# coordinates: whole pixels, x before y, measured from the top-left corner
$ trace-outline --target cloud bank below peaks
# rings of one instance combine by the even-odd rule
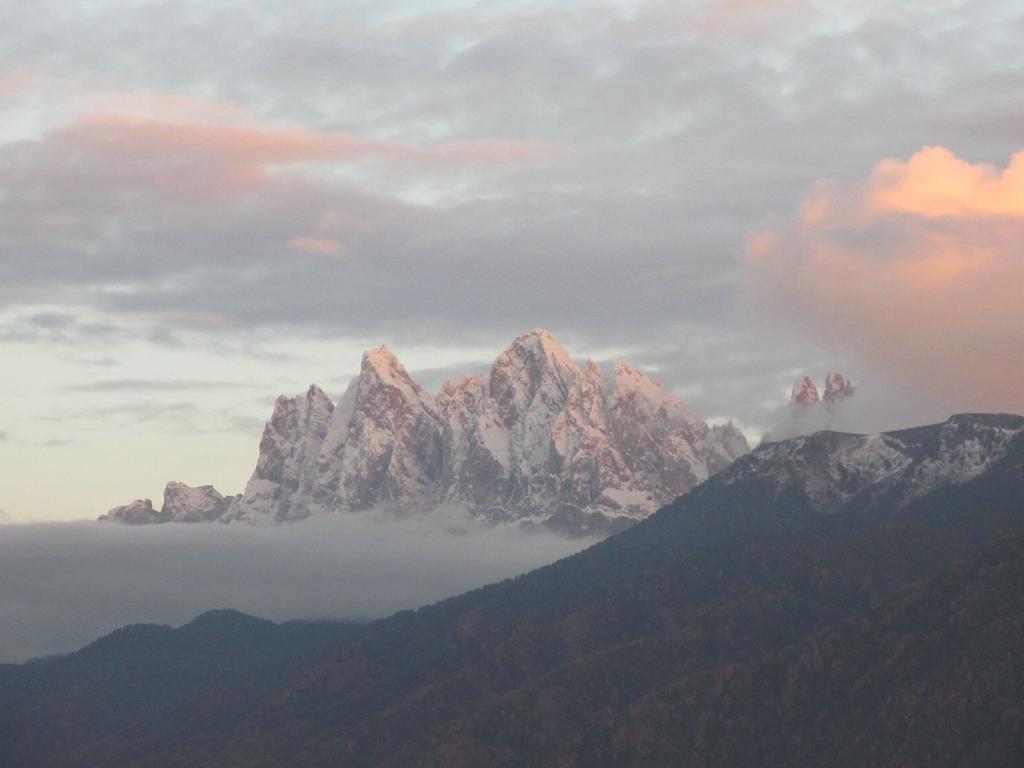
[[[277,620],[301,618],[372,619],[425,604],[540,567],[584,548],[594,540],[570,540],[550,534],[487,527],[455,512],[415,518],[401,518],[377,512],[332,515],[272,529],[222,525],[126,526],[91,523],[9,524],[0,538],[0,663],[71,651],[125,624],[143,622],[182,624],[209,609],[228,607]]]

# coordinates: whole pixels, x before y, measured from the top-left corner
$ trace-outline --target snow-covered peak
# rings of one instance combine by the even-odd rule
[[[384,345],[377,348],[368,350],[363,354],[360,372],[360,377],[370,377],[387,384],[402,386],[412,385],[417,386],[397,357],[388,346]]]
[[[306,396],[306,400],[311,409],[322,410],[326,410],[333,409],[333,404],[329,396],[316,384],[311,384],[307,390]]]
[[[542,328],[535,328],[514,340],[510,347],[520,346],[526,348],[537,348],[554,365],[576,368],[569,354],[562,344],[549,332]]]
[[[437,417],[436,403],[433,395],[422,388],[410,375],[394,353],[386,345],[364,352],[357,385],[356,400],[356,410],[370,408],[380,413],[398,408],[401,403],[410,404],[415,403],[415,408],[423,408]],[[383,394],[385,389],[389,394]]]
[[[174,522],[203,522],[215,520],[227,511],[230,499],[226,498],[210,485],[192,487],[180,482],[171,481],[165,486],[162,516]]]
[[[864,435],[830,431],[822,431],[777,442],[764,442],[748,458],[734,464],[714,481],[728,485],[759,476],[770,483],[776,495],[791,494],[798,487],[798,498],[804,498],[821,512],[832,513],[841,511],[845,503],[858,498],[861,505],[874,498],[889,507],[896,500],[907,503],[940,489],[968,482],[1002,459],[1024,431],[1024,417],[996,414],[960,414],[942,423],[892,432]]]
[[[140,525],[158,523],[165,521],[161,514],[153,508],[151,499],[136,499],[128,504],[115,507],[105,514],[99,517],[100,521],[118,522],[130,525]]]
[[[550,525],[575,534],[598,527],[618,528],[640,519],[708,477],[748,448],[741,434],[732,427],[710,429],[678,397],[632,367],[620,363],[610,384],[595,361],[580,367],[552,334],[539,328],[517,337],[498,357],[488,375],[468,376],[446,383],[436,398],[421,387],[386,345],[364,352],[359,373],[336,406],[316,384],[299,396],[278,398],[263,434],[257,464],[241,498],[224,500],[212,489],[169,484],[167,509],[175,520],[209,519],[222,500],[229,508],[218,520],[261,524],[285,522],[323,513],[356,511],[384,503],[410,513],[449,504],[461,506],[490,520]],[[167,519],[143,504],[117,515]]]
[[[539,398],[544,410],[555,412],[560,409],[583,374],[564,348],[550,333],[541,329],[536,329],[515,339],[501,354],[492,366],[489,381],[489,393],[503,422],[510,427],[521,419],[522,415],[532,408],[534,401]]]
[[[163,499],[163,508],[159,511],[154,508],[150,499],[139,499],[128,504],[114,508],[98,519],[119,522],[132,525],[141,525],[170,522],[207,522],[220,519],[227,513],[231,504],[237,501],[239,497],[225,497],[211,486],[192,487],[180,482],[171,481],[166,484]]]
[[[813,379],[809,376],[805,375],[797,379],[792,389],[790,402],[791,406],[801,408],[811,406],[819,402],[819,393],[816,385]]]
[[[633,393],[648,400],[657,400],[664,397],[664,392],[661,384],[653,380],[635,368],[623,362],[617,362],[614,367],[615,392],[621,394]]]
[[[617,362],[614,369],[614,386],[611,397],[610,407],[621,416],[626,415],[640,423],[644,423],[653,419],[681,420],[689,421],[697,418],[690,410],[683,400],[671,392],[664,389],[662,385],[626,363]]]
[[[538,369],[547,368],[564,380],[567,378],[575,381],[582,373],[567,351],[555,337],[546,330],[538,328],[518,337],[509,345],[496,362],[494,366],[511,365],[525,365],[532,362]]]

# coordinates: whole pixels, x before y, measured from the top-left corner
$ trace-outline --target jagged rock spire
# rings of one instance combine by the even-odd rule
[[[791,394],[790,403],[792,407],[801,408],[812,406],[818,403],[820,399],[817,387],[813,379],[809,376],[805,375],[797,379],[793,386]]]
[[[831,369],[827,375],[823,401],[827,404],[833,405],[846,399],[853,395],[855,390],[854,385],[840,373]]]

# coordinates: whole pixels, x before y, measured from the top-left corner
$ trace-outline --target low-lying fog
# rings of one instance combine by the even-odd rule
[[[303,618],[370,619],[418,606],[542,566],[588,546],[594,539],[568,539],[545,533],[491,528],[456,517],[399,519],[366,513],[334,515],[268,529],[216,524],[173,524],[137,527],[95,522],[4,525],[0,531],[0,662],[15,662],[38,656],[71,651],[123,625],[142,621],[179,625],[210,609],[228,607],[276,620]]]

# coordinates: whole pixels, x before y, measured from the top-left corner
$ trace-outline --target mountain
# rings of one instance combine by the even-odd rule
[[[791,391],[790,405],[792,409],[799,411],[808,409],[812,410],[819,406],[833,408],[843,401],[854,395],[855,387],[852,382],[837,371],[829,370],[826,376],[826,381],[823,395],[819,396],[819,391],[813,378],[807,375],[802,376],[796,380]]]
[[[219,519],[226,514],[232,504],[237,502],[238,497],[225,497],[210,485],[191,487],[183,483],[172,481],[165,486],[162,509],[158,511],[154,509],[150,499],[137,500],[125,505],[114,508],[98,519],[116,521],[131,524],[147,524],[169,522],[206,522]]]
[[[805,375],[797,379],[792,388],[790,402],[792,407],[797,408],[809,407],[817,404],[820,400],[817,387],[813,379],[809,376]]]
[[[240,706],[251,706],[255,698],[268,694],[296,674],[328,659],[330,650],[357,625],[331,622],[289,622],[278,624],[230,610],[209,611],[179,629],[153,624],[127,626],[68,656],[47,658],[22,665],[0,665],[0,765],[112,765],[108,743],[117,742],[117,761],[135,762],[155,747],[168,749],[237,718]]]
[[[1019,641],[1024,611],[1024,417],[968,413],[936,425],[871,436],[826,432],[762,446],[649,518],[571,558],[519,577],[359,628],[338,642],[330,658],[242,701],[230,718],[213,712],[193,738],[161,742],[157,723],[140,724],[129,756],[122,737],[99,729],[89,752],[92,763],[113,766],[582,766],[595,765],[836,766],[1016,766],[1024,749],[1024,650]],[[32,722],[41,730],[63,710],[36,711]],[[73,756],[52,766],[91,764]],[[2,719],[20,716],[16,705]]]
[[[494,363],[487,376],[477,375],[446,383],[436,397],[419,386],[387,346],[365,352],[360,370],[337,405],[315,384],[303,396],[279,397],[261,440],[257,465],[240,497],[226,499],[208,486],[196,490],[171,482],[160,513],[142,500],[110,511],[103,519],[132,523],[219,521],[258,524],[282,523],[320,514],[356,511],[383,504],[413,514],[443,507],[461,507],[492,522],[549,527],[571,534],[625,528],[707,479],[750,449],[742,433],[731,424],[710,426],[690,410],[682,400],[624,362],[616,364],[610,381],[592,360],[581,369],[551,334],[538,328],[515,339]]]

